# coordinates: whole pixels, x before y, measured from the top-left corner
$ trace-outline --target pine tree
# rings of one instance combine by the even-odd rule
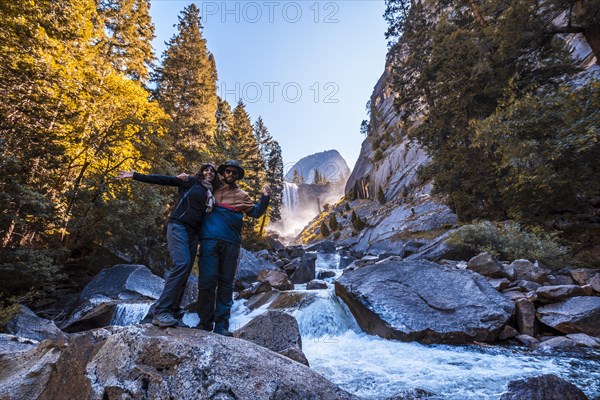
[[[269,145],[270,149],[267,164],[267,175],[266,179],[271,188],[270,213],[269,215],[272,222],[278,222],[281,218],[281,210],[283,202],[284,177],[283,170],[283,162],[281,148],[277,141],[273,140]]]
[[[155,58],[151,42],[154,37],[154,26],[151,20],[149,0],[98,0],[98,11],[104,22],[107,34],[106,39],[101,44],[107,56],[117,71],[121,71],[133,79],[145,82],[149,76],[149,70]]]
[[[378,191],[377,195],[379,203],[382,205],[386,203],[386,200],[385,195],[381,186],[380,185]]]
[[[324,222],[326,221],[322,221],[320,228],[320,232],[323,237],[328,237],[330,234],[329,228],[328,228],[326,223]]]
[[[301,179],[300,174],[298,170],[299,169],[294,169],[293,174],[292,182],[295,184],[299,184],[301,183]]]
[[[214,158],[220,162],[232,159],[236,159],[239,154],[238,145],[237,141],[233,141],[232,132],[233,117],[231,107],[227,101],[222,99],[219,96],[216,114],[216,131],[213,140]]]
[[[215,77],[216,69],[208,51],[202,33],[202,26],[198,6],[191,4],[184,9],[179,17],[178,32],[167,44],[167,48],[163,54],[162,64],[156,71],[153,78],[157,85],[155,94],[160,104],[171,118],[172,122],[170,131],[176,140],[176,153],[175,158],[181,169],[187,169],[191,165],[196,165],[198,161],[207,158],[207,148],[216,129],[217,98]]]
[[[330,217],[329,226],[332,232],[338,231],[339,229],[339,224],[335,215],[335,214],[332,213]]]

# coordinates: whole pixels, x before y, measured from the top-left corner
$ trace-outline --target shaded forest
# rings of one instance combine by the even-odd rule
[[[257,198],[264,183],[270,183],[273,193],[267,221],[248,221],[245,228],[246,246],[258,246],[264,239],[261,223],[280,218],[283,169],[281,150],[260,116],[253,124],[241,101],[233,107],[217,95],[217,67],[203,36],[199,9],[192,3],[181,12],[177,30],[159,61],[153,52],[154,27],[149,12],[150,0],[109,0],[23,1],[17,0],[0,4],[0,210],[0,274],[3,302],[24,301],[42,307],[81,284],[106,264],[120,262],[143,263],[159,274],[165,266],[167,255],[162,227],[177,193],[170,189],[116,181],[116,171],[132,169],[140,172],[165,174],[192,173],[204,162],[220,163],[228,159],[238,159],[248,171],[241,187]]]

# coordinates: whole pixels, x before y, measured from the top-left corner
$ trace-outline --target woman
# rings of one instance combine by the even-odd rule
[[[179,187],[179,200],[168,220],[167,231],[167,240],[169,251],[173,266],[166,278],[163,292],[155,304],[155,315],[152,321],[153,324],[162,327],[168,327],[178,325],[179,321],[177,317],[181,315],[181,303],[187,281],[197,253],[198,237],[199,228],[205,214],[211,211],[214,204],[214,197],[211,193],[220,186],[220,181],[217,177],[215,166],[207,163],[202,165],[199,172],[185,181],[174,176],[152,175],[145,175],[132,171],[119,171],[117,177],[121,179],[133,179],[137,181],[162,185]]]

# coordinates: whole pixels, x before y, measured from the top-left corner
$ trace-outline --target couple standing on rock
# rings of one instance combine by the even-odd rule
[[[177,176],[147,175],[137,173],[133,171],[119,171],[118,179],[130,178],[142,182],[179,187],[179,199],[169,218],[167,228],[167,242],[173,266],[166,278],[163,292],[155,304],[155,313],[152,324],[162,327],[177,326],[183,314],[181,304],[186,284],[196,256],[199,241],[200,247],[197,310],[200,321],[197,328],[228,336],[232,335],[229,329],[229,321],[232,304],[233,285],[241,243],[242,222],[244,213],[257,219],[264,214],[268,206],[270,198],[270,187],[265,185],[261,198],[257,204],[253,203],[247,193],[238,187],[236,181],[243,179],[245,171],[237,161],[229,160],[217,168],[212,164],[203,164],[196,175],[181,174]]]

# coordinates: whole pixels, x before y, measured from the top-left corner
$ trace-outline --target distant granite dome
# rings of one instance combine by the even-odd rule
[[[345,160],[337,150],[329,150],[304,157],[300,160],[289,170],[285,176],[286,181],[292,182],[296,169],[302,178],[302,183],[314,183],[315,171],[318,171],[328,181],[332,183],[336,183],[341,181],[345,182],[351,172]]]

